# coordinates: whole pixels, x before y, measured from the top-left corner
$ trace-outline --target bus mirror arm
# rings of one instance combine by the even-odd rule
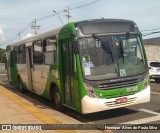
[[[73,50],[74,54],[79,54],[78,44],[77,46],[77,44],[73,44]]]
[[[74,72],[73,75],[76,80],[77,78],[77,72]]]
[[[76,60],[76,56],[77,55],[73,54],[73,76],[76,80],[77,78],[77,71]]]
[[[71,36],[76,36],[76,34],[75,33],[71,33]]]

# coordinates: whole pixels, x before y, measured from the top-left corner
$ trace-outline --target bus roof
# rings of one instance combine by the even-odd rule
[[[21,40],[10,45],[12,46],[12,47],[27,43],[31,42],[44,38],[50,37],[56,35],[60,32],[61,28],[62,27],[59,28],[42,33],[38,34],[37,34],[23,40]]]
[[[96,19],[84,20],[76,22],[76,23],[80,23],[93,22],[130,22],[135,24],[135,22],[131,20],[125,19],[105,19],[101,18],[103,19]]]
[[[55,29],[42,33],[32,36],[23,40],[18,41],[10,45],[12,47],[27,43],[35,41],[40,39],[49,37],[55,35],[59,34],[60,30],[64,27],[60,27],[56,29]],[[116,23],[121,22],[119,23],[124,22],[128,22],[133,24],[136,25],[136,24],[135,22],[131,20],[121,19],[94,19],[90,20],[85,20],[77,22],[74,22],[75,25],[80,24],[94,22],[98,22],[96,23],[101,22],[118,22]]]
[[[134,32],[139,33],[139,31],[138,27],[134,21],[121,19],[99,19],[97,20],[90,20],[84,21],[77,23],[76,24],[79,29],[80,29],[80,31],[78,35],[82,35],[99,34],[106,34],[113,33],[111,34],[120,33]]]

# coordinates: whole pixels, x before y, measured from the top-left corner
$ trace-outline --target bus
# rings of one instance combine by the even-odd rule
[[[65,106],[83,114],[98,112],[148,102],[150,101],[150,81],[148,71],[148,67],[146,55],[141,34],[135,22],[130,20],[116,19],[96,19],[94,20],[89,20],[77,22],[71,22],[61,27],[44,33],[38,34],[26,39],[11,44],[6,48],[7,54],[7,61],[8,77],[9,81],[18,88],[18,90],[22,92],[26,90],[41,96],[52,101],[55,109],[60,110]]]

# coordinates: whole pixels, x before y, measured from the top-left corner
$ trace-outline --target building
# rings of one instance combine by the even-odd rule
[[[160,37],[156,38],[144,39],[144,45],[146,52],[148,61],[149,60],[153,60],[160,61]]]

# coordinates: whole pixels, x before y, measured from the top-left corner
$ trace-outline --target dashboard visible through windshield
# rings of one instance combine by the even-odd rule
[[[140,36],[136,34],[130,34],[127,38],[126,34],[122,35],[111,35],[99,36],[94,34],[93,33],[91,37],[81,38],[78,39],[78,43],[80,54],[81,65],[83,73],[84,78],[90,80],[96,80],[109,79],[122,77],[131,76],[143,73],[147,70],[147,65],[146,60],[141,41]]]

